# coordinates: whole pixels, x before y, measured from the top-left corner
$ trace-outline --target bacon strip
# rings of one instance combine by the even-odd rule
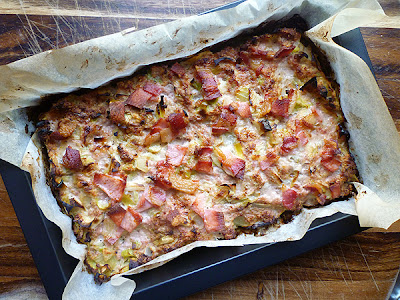
[[[140,197],[135,209],[136,209],[137,212],[142,212],[154,206],[147,200],[149,196],[148,195],[149,190],[147,187],[146,189]]]
[[[148,196],[151,203],[156,206],[162,206],[166,200],[166,192],[162,189],[158,187],[150,187],[149,189]]]
[[[296,46],[294,45],[290,45],[292,46],[284,46],[282,47],[275,53],[274,58],[282,58],[286,57],[294,50]]]
[[[126,212],[124,208],[118,204],[114,204],[116,205],[113,205],[107,213],[107,214],[111,219],[117,226],[120,226],[124,218]]]
[[[248,118],[252,115],[251,114],[250,106],[248,102],[233,102],[228,106],[231,108],[235,111],[236,114],[243,118]]]
[[[204,212],[204,223],[205,227],[208,232],[220,232],[224,230],[225,229],[225,225],[224,214],[221,212],[217,211],[213,209],[205,209]]]
[[[309,141],[308,136],[304,131],[299,131],[296,135],[296,136],[299,140],[299,142],[301,146],[305,146]]]
[[[331,172],[335,172],[339,169],[341,165],[341,161],[337,158],[337,154],[341,152],[338,148],[337,150],[337,146],[336,142],[328,140],[325,140],[321,155],[321,163],[324,168]]]
[[[215,79],[213,74],[208,70],[203,70],[200,68],[196,66],[196,68],[197,74],[202,84],[202,88],[204,93],[204,100],[208,101],[213,100],[221,96],[221,94],[218,88],[218,85]]]
[[[50,140],[63,140],[68,138],[63,136],[62,136],[60,132],[58,131],[53,131],[50,135],[50,137],[49,135]]]
[[[197,194],[195,199],[192,204],[192,208],[200,217],[204,219],[205,201],[206,201],[204,192],[199,194]]]
[[[225,153],[216,147],[215,152],[220,162],[222,163],[223,169],[228,175],[238,178],[243,180],[245,171],[245,161],[233,155],[232,153],[228,152]]]
[[[154,96],[159,96],[161,94],[162,90],[162,86],[157,83],[156,83],[149,81],[143,86],[143,90],[148,93],[149,93]]]
[[[130,105],[139,108],[143,108],[152,97],[152,94],[151,94],[147,92],[142,88],[138,88],[129,96],[125,103],[128,105]]]
[[[67,168],[73,170],[79,170],[83,169],[83,163],[82,163],[79,150],[74,149],[69,146],[68,146],[62,160],[63,160],[63,165]]]
[[[229,108],[224,107],[221,112],[220,116],[218,120],[215,124],[212,125],[212,133],[215,135],[219,135],[227,132],[231,130],[236,126],[237,116],[233,113],[231,112]]]
[[[262,171],[264,171],[275,164],[279,160],[279,156],[276,153],[272,152],[268,152],[264,160],[260,161],[260,167]]]
[[[225,166],[234,176],[235,177],[239,179],[243,179],[244,178],[245,166],[245,162],[243,159],[237,158],[236,157],[230,159],[224,164]]]
[[[288,136],[290,137],[285,137],[283,140],[283,145],[282,143],[281,150],[284,155],[285,154],[289,153],[291,150],[295,149],[298,145],[298,138],[294,136]]]
[[[102,190],[112,199],[119,202],[121,199],[125,189],[126,183],[126,175],[124,176],[113,176],[105,174],[95,173],[94,176],[94,184],[100,188]]]
[[[197,152],[197,156],[199,157],[197,162],[195,168],[196,171],[205,173],[209,174],[213,174],[212,158],[211,159],[212,148],[208,147],[203,147]]]
[[[292,189],[288,189],[282,192],[282,202],[286,209],[292,210],[295,208],[296,204],[296,200],[298,195],[296,191]]]
[[[125,103],[122,101],[115,101],[109,103],[110,114],[110,118],[113,122],[117,124],[121,124],[125,122]]]
[[[116,225],[119,226],[125,230],[129,232],[132,232],[142,221],[142,216],[130,207],[129,206],[127,211],[121,206],[119,204],[115,204],[115,205],[111,207],[107,214]]]
[[[268,60],[272,60],[274,58],[274,54],[275,54],[273,51],[269,50],[262,49],[256,46],[252,46],[250,47],[249,48],[250,52],[253,56],[257,56],[262,57]]]
[[[341,164],[340,160],[333,158],[334,159],[321,160],[321,163],[324,168],[333,173],[334,172],[338,170],[340,168]]]
[[[240,59],[247,65],[249,65],[250,61],[250,59],[249,52],[245,51],[240,51],[239,54]]]
[[[184,132],[187,126],[187,122],[183,113],[179,112],[177,113],[173,113],[169,115],[166,119],[160,118],[156,124],[152,128],[149,134],[145,138],[144,145],[147,146],[151,145],[151,144],[160,140],[164,143],[167,143],[171,141],[179,134]]]
[[[323,191],[322,186],[316,183],[311,183],[303,187],[311,193],[315,195],[318,195],[323,193]]]
[[[173,145],[169,144],[167,149],[166,156],[166,162],[174,166],[180,166],[186,153],[188,148],[178,145]]]
[[[180,112],[176,113],[174,113],[170,114],[167,118],[167,122],[169,122],[172,132],[177,135],[178,134],[184,131],[187,125],[187,122],[186,122],[184,113]]]
[[[290,99],[286,98],[282,99],[278,99],[273,102],[271,108],[271,113],[276,116],[285,117],[287,117],[290,104]]]
[[[121,222],[120,227],[124,229],[129,232],[131,232],[142,222],[142,218],[140,214],[135,211],[130,207],[128,207],[128,210],[127,210],[123,219]]]
[[[151,144],[156,142],[160,140],[161,136],[161,132],[165,129],[169,129],[169,124],[164,118],[160,118],[157,122],[152,128],[150,132],[145,138],[144,145],[147,146],[151,145]]]
[[[180,64],[176,62],[173,66],[172,64],[171,71],[180,77],[182,77],[186,72],[186,71]]]
[[[337,183],[332,184],[329,188],[331,192],[332,199],[334,199],[339,198],[341,194],[341,190],[340,183],[336,182]]]
[[[224,127],[219,127],[215,125],[213,125],[212,128],[212,134],[216,135],[220,135],[228,132],[229,130],[228,128]]]
[[[236,112],[240,117],[245,118],[249,118],[251,115],[250,107],[249,103],[245,102],[240,102],[239,105],[238,110]]]

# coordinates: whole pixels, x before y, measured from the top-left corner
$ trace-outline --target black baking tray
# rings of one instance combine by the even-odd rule
[[[312,224],[304,238],[297,241],[235,247],[198,248],[184,254],[163,266],[139,275],[129,276],[137,282],[137,287],[133,295],[133,299],[174,299],[182,297],[280,262],[295,256],[359,232],[364,229],[359,226],[358,217],[338,213],[332,216],[316,220]],[[59,228],[45,218],[36,203],[31,186],[30,175],[16,167],[0,159],[0,171],[7,190],[49,299],[61,299],[62,292],[78,261],[65,253],[61,244],[61,232]],[[360,56],[369,66],[372,71],[372,66],[361,34],[358,28],[333,39],[339,44]],[[232,6],[243,1],[235,1]]]

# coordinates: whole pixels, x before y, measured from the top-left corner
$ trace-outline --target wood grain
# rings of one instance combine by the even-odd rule
[[[0,230],[1,234],[0,239],[0,293],[7,292],[19,287],[26,285],[26,283],[34,283],[40,286],[41,283],[38,272],[34,263],[13,208],[4,185],[3,181],[0,176],[0,208]]]
[[[158,1],[150,0],[134,1],[120,0],[108,1],[104,0],[84,1],[65,0],[57,2],[57,6],[48,1],[9,1],[5,2],[0,0],[0,39],[5,42],[0,44],[0,64],[6,64],[47,50],[60,48],[90,39],[118,32],[128,28],[139,30],[191,15],[196,15],[216,7],[232,2],[227,0],[204,1],[184,0],[171,0],[163,4]]]
[[[400,259],[399,233],[386,234],[382,233],[362,233],[292,259],[278,265],[270,267],[189,297],[184,299],[209,299],[210,291],[216,299],[298,299],[354,299],[383,299],[391,285],[393,278],[397,272]]]
[[[400,91],[400,47],[398,47],[400,39],[400,29],[370,28],[362,28],[361,31],[364,38],[371,61],[373,65],[373,68],[377,81],[390,112],[395,122],[398,131],[400,131],[400,103],[399,99]]]
[[[390,287],[400,264],[400,221],[387,232],[381,232],[374,230],[361,233],[276,265],[242,277],[185,298],[190,299],[363,299],[384,299]],[[55,49],[132,27],[138,30],[186,16],[197,14],[232,1],[226,0],[172,0],[166,1],[144,0],[97,0],[87,1],[65,0],[60,1],[38,0],[0,0],[0,64],[5,64],[50,49]],[[46,295],[3,183],[0,177],[0,244],[0,299],[45,299]],[[400,49],[399,44],[400,30],[369,28],[362,28],[362,32],[378,83],[398,130],[400,131]],[[400,15],[400,3],[396,0],[385,0],[380,2],[388,15]]]

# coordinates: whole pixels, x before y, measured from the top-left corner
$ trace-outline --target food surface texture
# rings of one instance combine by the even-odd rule
[[[348,135],[339,102],[339,88],[330,75],[323,72],[317,56],[308,41],[294,28],[281,28],[275,32],[251,37],[215,50],[205,50],[188,58],[147,67],[131,77],[120,80],[94,90],[61,97],[39,118],[38,133],[43,143],[48,160],[49,182],[63,211],[73,219],[73,228],[78,241],[87,245],[86,264],[98,282],[106,281],[113,275],[129,270],[173,250],[198,240],[234,239],[241,234],[263,235],[267,227],[282,222],[282,217],[298,212],[304,207],[313,207],[327,204],[335,200],[344,199],[353,193],[352,181],[356,181],[356,167],[348,149]]]

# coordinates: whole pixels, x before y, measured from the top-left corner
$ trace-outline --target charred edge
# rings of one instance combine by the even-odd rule
[[[305,52],[301,52],[299,53],[294,55],[295,59],[300,60],[302,59],[300,58],[306,57],[304,58],[309,58],[308,54],[305,53]]]
[[[144,108],[144,110],[146,113],[150,113],[154,112],[154,110],[149,108]]]
[[[129,264],[129,270],[133,269],[139,266],[141,264],[136,260],[130,259]]]
[[[50,129],[49,124],[45,124],[41,127],[39,127],[38,126],[37,131],[38,136],[42,143],[46,141],[46,140],[50,135],[53,132]]]
[[[262,125],[262,129],[266,132],[271,131],[272,129],[272,128],[268,120],[266,119],[264,119],[258,122]]]
[[[252,234],[259,235],[261,230],[266,230],[272,226],[278,223],[279,219],[280,218],[272,218],[269,220],[260,221],[249,226],[245,227],[237,227],[235,230],[237,235],[244,234]]]
[[[317,78],[315,77],[313,77],[309,80],[301,87],[300,88],[301,91],[311,91],[317,88]]]
[[[304,35],[302,35],[300,42],[306,46],[310,46],[311,47],[313,58],[317,64],[317,66],[325,75],[332,85],[332,87],[337,93],[338,96],[339,94],[339,86],[336,81],[335,79],[336,77],[334,72],[328,59],[328,57],[325,52],[314,44],[309,38]]]
[[[89,243],[91,241],[90,232],[86,232],[85,238],[84,241],[85,243]]]
[[[59,182],[56,181],[55,167],[54,164],[48,154],[47,148],[45,145],[45,140],[47,139],[49,130],[46,130],[46,132],[41,134],[39,128],[38,133],[38,135],[41,142],[42,147],[40,147],[39,151],[41,151],[43,159],[45,166],[45,173],[46,181],[50,188],[53,194],[57,201],[57,202],[61,209],[65,208],[64,207],[60,200],[59,189],[65,184],[62,180]],[[44,125],[48,127],[48,124]]]
[[[254,36],[257,35],[270,34],[277,33],[280,29],[285,28],[294,28],[301,33],[302,33],[309,29],[309,25],[300,15],[296,14],[291,17],[287,18],[277,21],[268,21],[260,24],[258,27],[245,30],[244,32],[240,34],[232,40],[224,41],[203,50],[209,50],[213,52],[217,52],[228,46],[234,47],[242,45],[244,40],[251,42]]]
[[[353,184],[349,182],[347,182],[348,186],[348,194],[343,196],[338,197],[338,198],[326,200],[326,201],[323,205],[318,203],[319,204],[314,205],[310,205],[308,206],[304,205],[303,207],[313,209],[326,206],[332,203],[337,202],[343,201],[347,201],[351,198],[356,196],[358,194],[357,191],[357,190]]]
[[[82,204],[78,203],[74,198],[70,198],[70,205],[72,205],[74,207],[78,207],[83,209],[84,208]]]
[[[258,222],[250,226],[244,228],[250,230],[255,230],[259,228],[266,228],[271,225],[275,223],[276,223],[276,219],[273,219],[273,220],[266,222]]]
[[[63,201],[60,201],[62,205],[64,208],[64,209],[67,213],[68,215],[70,212],[74,207],[74,206],[67,203]]]
[[[87,261],[87,260],[85,257],[84,264],[85,266],[87,271],[92,274],[94,274],[94,282],[99,285],[100,285],[104,283],[109,281],[111,279],[107,275],[99,273],[99,272],[91,267]]]
[[[335,99],[334,97],[328,96],[328,90],[323,84],[319,83],[317,77],[313,77],[305,83],[300,89],[302,91],[306,91],[312,94],[317,95],[318,95],[327,101],[327,102],[324,103],[331,109],[335,109],[334,110],[338,109]]]
[[[348,129],[347,131],[347,127],[345,123],[341,123],[337,126],[339,126],[339,136],[344,136],[348,142],[349,138],[350,140],[350,135]]]
[[[113,173],[118,172],[121,165],[114,157],[111,160],[111,168],[110,166],[111,173]],[[117,148],[119,151],[118,147],[121,148],[119,145]]]
[[[94,113],[91,115],[90,116],[91,119],[95,119],[101,116],[103,114],[99,113]]]
[[[55,187],[58,189],[62,187],[64,184],[63,180],[61,178],[61,180],[58,184],[57,183]]]
[[[237,61],[229,57],[221,57],[219,58],[214,60],[214,64],[217,66],[221,61],[228,60],[234,62],[235,62]]]
[[[48,125],[51,123],[47,120],[41,120],[37,122],[35,126],[37,128],[42,127],[46,125]]]
[[[350,138],[350,134],[348,130],[347,129],[347,121],[345,117],[343,116],[344,121],[341,123],[339,123],[338,129],[339,133],[339,137],[344,139],[344,143],[346,148],[349,150],[350,159],[353,163],[354,162],[355,175],[359,182],[362,183],[363,183],[363,181],[361,177],[358,169],[355,163],[355,158],[351,151],[350,150],[349,142]],[[354,186],[353,187],[353,191],[356,192],[351,195],[352,196],[357,194],[356,191],[356,190]]]
[[[91,224],[92,226],[93,221],[87,224],[88,223],[84,223],[84,220],[82,220],[78,217],[81,215],[77,215],[76,214],[75,219],[74,221],[78,223],[78,225],[82,228],[90,228]],[[81,243],[83,243],[82,240]]]
[[[293,219],[293,217],[299,214],[301,210],[296,210],[298,211],[285,211],[281,214],[280,218],[284,224],[286,224],[290,223]]]
[[[168,107],[167,106],[164,102],[164,95],[161,95],[160,98],[160,103],[159,101],[160,108],[164,109]]]

